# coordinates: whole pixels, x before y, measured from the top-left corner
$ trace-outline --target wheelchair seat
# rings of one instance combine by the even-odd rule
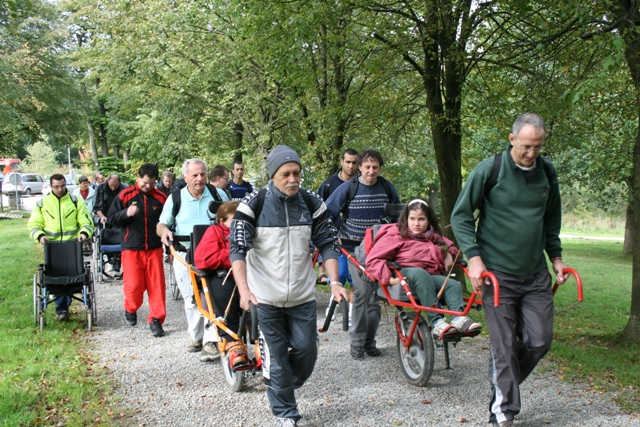
[[[83,256],[82,242],[74,240],[56,243],[47,243],[44,247],[44,270],[43,283],[47,285],[60,286],[78,284],[83,284],[86,279]]]

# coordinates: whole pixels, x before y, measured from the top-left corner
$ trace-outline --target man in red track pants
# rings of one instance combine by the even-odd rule
[[[150,310],[148,321],[153,337],[160,337],[164,335],[162,325],[166,316],[166,289],[164,273],[162,242],[155,231],[167,196],[154,186],[159,171],[154,164],[146,163],[139,167],[136,184],[120,192],[109,209],[108,222],[126,229],[122,245],[122,256],[125,320],[131,326],[137,325],[137,311],[143,303],[144,292],[147,292]]]

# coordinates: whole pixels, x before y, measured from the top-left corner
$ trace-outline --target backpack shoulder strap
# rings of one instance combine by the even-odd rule
[[[259,216],[260,216],[264,203],[267,190],[266,186],[265,188],[260,189],[257,196],[257,203],[255,207],[255,209],[254,210],[253,208],[255,221],[257,222]]]
[[[305,189],[300,189],[300,193],[307,207],[307,208],[313,217],[314,211],[314,207],[312,199],[312,197],[309,192]]]
[[[176,189],[171,192],[170,195],[172,199],[173,204],[172,213],[173,218],[175,219],[180,209],[181,201],[181,189]]]
[[[503,153],[502,152],[495,155],[491,174],[489,179],[485,182],[484,189],[484,196],[485,200],[486,200],[491,190],[497,183],[497,181],[501,167],[502,157]]]
[[[389,203],[393,203],[391,187],[388,180],[381,176],[380,177],[379,175],[378,180],[380,180],[382,186],[388,198]]]
[[[348,208],[350,203],[356,195],[359,183],[358,177],[357,175],[350,179],[350,186],[349,191],[347,195],[347,198],[341,208],[340,211],[343,217],[348,216]]]
[[[72,194],[70,194],[70,198],[72,201],[76,209],[77,209],[77,205],[78,201],[76,196]]]
[[[208,183],[204,185],[206,185],[206,188],[208,188],[214,200],[221,202],[223,201],[219,193],[218,192],[216,187]]]

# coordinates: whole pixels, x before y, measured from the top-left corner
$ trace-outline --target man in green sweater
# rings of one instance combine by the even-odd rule
[[[546,131],[544,121],[535,114],[527,113],[518,117],[513,125],[509,145],[495,166],[493,157],[482,162],[472,171],[457,201],[451,216],[452,229],[459,244],[469,260],[469,277],[475,291],[481,293],[490,335],[491,353],[489,375],[492,392],[489,421],[495,426],[512,426],[514,417],[520,412],[521,404],[519,386],[551,347],[554,309],[550,274],[544,254],[545,250],[552,263],[556,281],[562,285],[567,278],[563,271],[565,267],[561,257],[562,249],[559,236],[561,225],[561,204],[556,171],[551,161],[539,155],[544,143]],[[493,287],[486,286],[481,276],[486,271],[494,272],[500,284],[500,306],[494,307]],[[489,184],[494,170],[498,167],[497,181]],[[477,227],[473,212],[479,208],[479,221]]]

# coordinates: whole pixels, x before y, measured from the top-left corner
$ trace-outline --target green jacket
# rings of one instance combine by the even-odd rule
[[[484,190],[485,182],[490,178],[493,167],[493,157],[483,161],[471,172],[463,189],[458,198],[451,216],[451,225],[458,243],[468,259],[479,255],[487,268],[518,276],[531,276],[547,266],[543,251],[546,251],[550,259],[561,256],[562,250],[559,235],[561,227],[561,204],[556,171],[549,160],[540,156],[536,161],[536,172],[527,183],[521,169],[517,167],[510,154],[511,145],[502,155],[502,164],[496,185],[491,189],[485,201]],[[547,162],[551,173],[548,179],[540,162]],[[476,228],[474,213],[484,203],[479,212],[479,220]]]
[[[60,198],[59,198],[52,192],[36,203],[27,225],[31,236],[35,241],[39,242],[40,238],[44,235],[51,241],[63,241],[77,239],[81,232],[88,238],[92,236],[94,228],[93,221],[91,216],[82,197],[74,197],[75,203],[68,192]]]

